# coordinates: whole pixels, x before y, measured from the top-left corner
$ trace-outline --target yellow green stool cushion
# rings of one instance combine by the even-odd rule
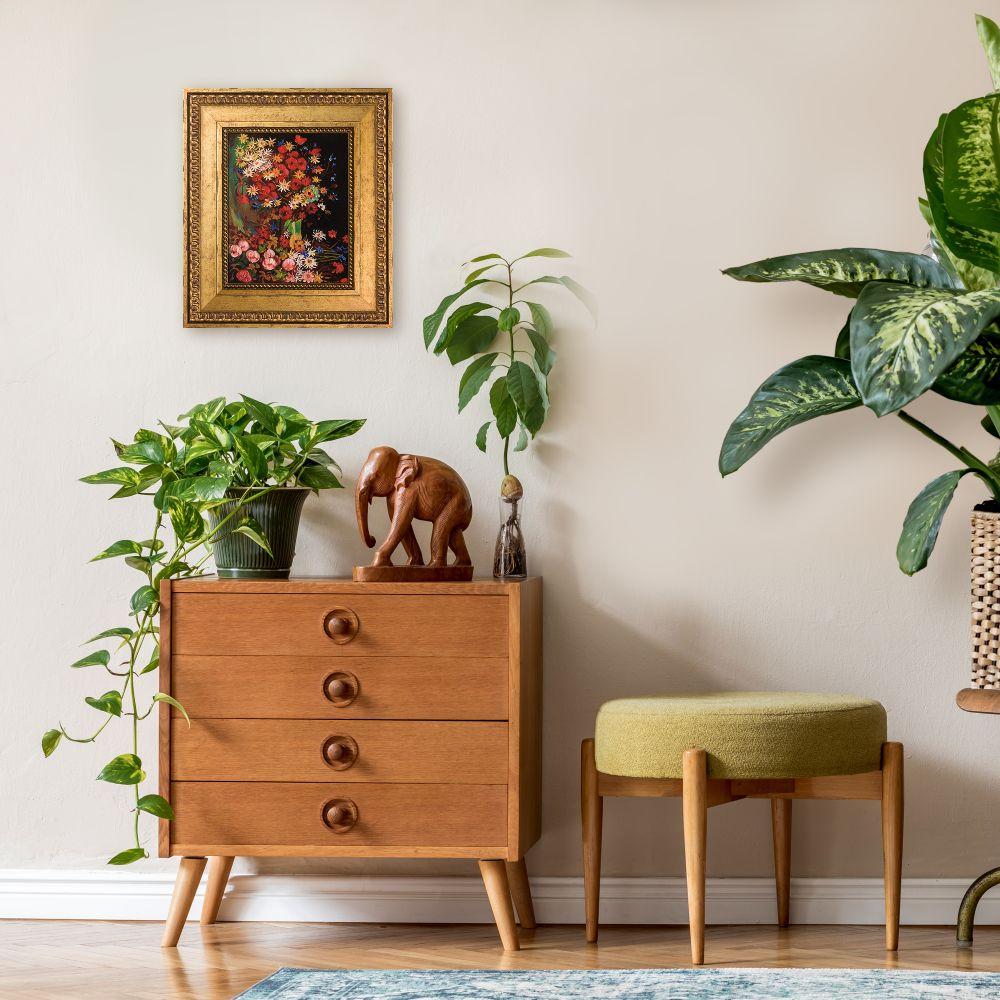
[[[721,692],[706,694],[684,694],[618,699],[603,704],[596,721],[595,748],[597,770],[607,774],[646,778],[681,778],[683,751],[696,746],[708,752],[708,778],[741,779],[811,777],[860,773],[879,770],[881,747],[886,738],[886,712],[879,702],[845,695],[790,692]]]

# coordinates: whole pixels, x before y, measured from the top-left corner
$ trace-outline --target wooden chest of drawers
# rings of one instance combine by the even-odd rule
[[[505,947],[517,947],[511,891],[523,925],[534,924],[523,856],[540,834],[541,580],[428,585],[359,583],[344,580],[236,581],[165,581],[162,590],[160,689],[184,704],[191,721],[164,703],[160,711],[160,791],[174,806],[176,820],[160,823],[159,854],[183,857],[164,942],[175,945],[208,857],[209,879],[202,921],[214,921],[235,856],[418,857],[478,859]]]

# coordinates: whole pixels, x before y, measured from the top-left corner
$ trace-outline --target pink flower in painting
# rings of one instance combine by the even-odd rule
[[[249,244],[247,240],[244,239],[239,241],[238,245],[240,252],[246,252],[249,248]]]
[[[289,272],[295,271],[295,262],[290,258],[286,258],[282,263],[283,269]]]
[[[273,271],[277,265],[277,260],[272,256],[265,256],[260,265],[267,271]]]
[[[315,279],[314,273],[311,271],[306,271],[302,276],[302,281],[308,283],[312,283]]]
[[[252,281],[252,274],[246,269],[241,269],[237,271],[235,276],[237,280],[244,283],[248,283]]]
[[[253,250],[249,250],[247,253],[247,258],[250,263],[257,263],[260,259],[260,255],[257,251]]]
[[[237,244],[232,244],[229,249],[231,257],[235,258],[239,256],[241,252],[242,252]]]

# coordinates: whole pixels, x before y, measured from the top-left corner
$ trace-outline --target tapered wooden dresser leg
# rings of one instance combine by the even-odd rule
[[[513,900],[520,925],[522,929],[535,929],[536,925],[530,886],[525,861],[522,857],[519,861],[507,862],[507,875]]]
[[[206,883],[206,889],[200,919],[201,924],[212,924],[216,922],[221,904],[235,858],[223,856],[211,856],[208,861],[208,873]]]
[[[206,864],[206,857],[183,857],[180,863],[161,943],[162,947],[175,947],[181,934]]]
[[[603,800],[599,793],[593,739],[583,741],[581,755],[581,796],[586,926],[586,940],[590,943],[596,942],[598,935],[602,837]]]
[[[510,951],[519,950],[519,941],[505,862],[500,860],[480,860],[479,866],[496,924],[504,949]]]
[[[703,749],[689,749],[683,754],[682,775],[682,800],[686,872],[692,964],[699,965],[704,963],[705,892],[707,823],[707,755]]]
[[[903,748],[900,742],[886,742],[882,749],[882,826],[886,923],[886,948],[890,951],[897,951],[900,908],[904,802],[903,767]]]
[[[791,832],[792,800],[788,799],[774,798],[771,802],[771,809],[775,879],[777,902],[778,927],[787,927],[789,923],[790,880]]]

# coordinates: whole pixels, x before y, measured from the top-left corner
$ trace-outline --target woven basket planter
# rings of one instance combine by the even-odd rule
[[[972,660],[971,688],[1000,688],[1000,511],[995,502],[978,505],[973,512],[971,522],[971,592]]]

